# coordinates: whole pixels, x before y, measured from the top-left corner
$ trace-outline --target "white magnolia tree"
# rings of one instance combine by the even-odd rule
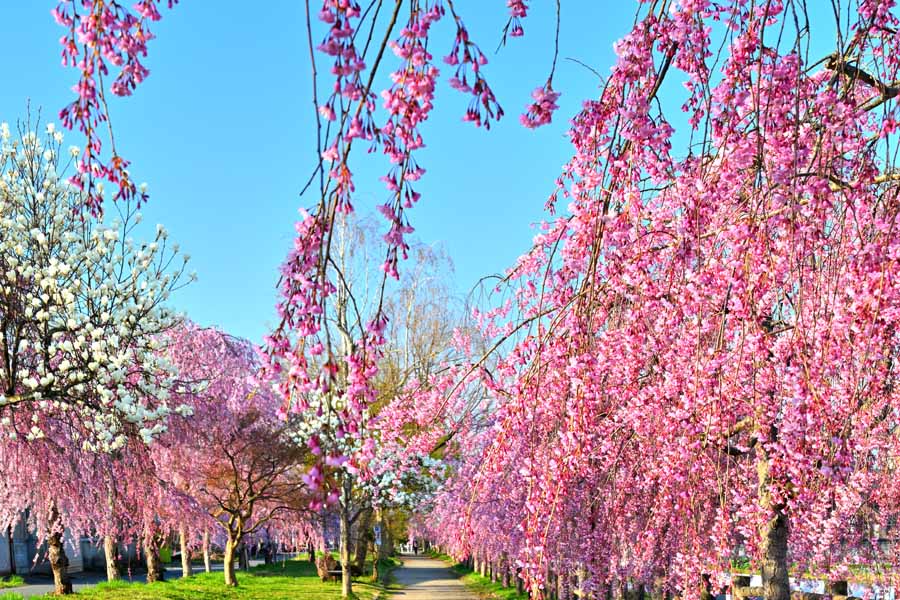
[[[168,397],[173,375],[158,351],[159,334],[172,326],[177,318],[164,305],[170,294],[195,276],[186,274],[187,255],[179,256],[177,244],[170,244],[165,229],[158,225],[154,241],[139,244],[130,237],[141,218],[134,205],[121,201],[113,204],[117,214],[112,220],[96,219],[83,212],[84,200],[78,185],[65,175],[78,148],[62,149],[62,135],[49,124],[43,137],[21,127],[15,136],[4,122],[0,131],[2,146],[0,153],[0,414],[4,413],[3,425],[18,407],[36,413],[78,419],[83,427],[83,449],[109,451],[123,446],[128,432],[139,433],[146,441],[162,430],[164,417],[170,412]],[[26,437],[42,437],[40,425],[33,425]],[[7,435],[13,438],[21,433],[8,428]]]

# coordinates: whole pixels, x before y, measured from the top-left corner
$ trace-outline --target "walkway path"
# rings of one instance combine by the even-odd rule
[[[403,600],[472,600],[476,598],[443,562],[422,556],[402,555],[403,566],[395,571],[394,575],[399,583],[403,585],[403,589],[390,595],[392,599]]]

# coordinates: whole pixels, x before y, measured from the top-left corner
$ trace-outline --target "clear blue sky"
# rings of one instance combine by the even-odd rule
[[[149,182],[152,201],[142,210],[147,224],[163,223],[191,257],[200,279],[172,299],[175,306],[203,325],[215,325],[258,342],[274,321],[276,270],[289,248],[297,209],[312,202],[297,195],[314,161],[314,138],[302,3],[295,0],[269,0],[265,2],[184,0],[155,27],[148,64],[152,74],[131,98],[111,105],[119,149],[131,161],[134,180]],[[468,101],[442,84],[431,120],[423,127],[428,145],[419,162],[429,171],[419,187],[423,197],[411,216],[419,240],[443,244],[456,265],[455,286],[464,295],[481,276],[504,271],[529,245],[534,232],[530,226],[544,218],[543,205],[570,150],[564,132],[583,99],[598,96],[598,79],[583,67],[564,59],[572,56],[606,74],[613,61],[612,43],[629,29],[635,12],[633,2],[563,1],[561,56],[554,87],[563,92],[555,123],[534,132],[522,128],[517,120],[532,91],[548,74],[555,21],[550,2],[535,2],[525,25],[526,36],[494,54],[506,16],[505,1],[464,0],[457,3],[475,40],[492,57],[487,73],[508,116],[490,133],[459,121]],[[25,114],[26,102],[44,109],[44,119],[56,121],[57,110],[70,100],[74,73],[60,66],[58,38],[63,34],[50,15],[56,0],[26,0],[0,4],[0,45],[6,66],[0,88],[0,119],[12,123]],[[377,170],[360,166],[370,157],[359,154],[355,162],[359,189],[357,208],[366,213],[386,198]],[[450,47],[453,32],[445,22],[431,43],[438,60]],[[82,139],[69,132],[65,143],[81,145]]]

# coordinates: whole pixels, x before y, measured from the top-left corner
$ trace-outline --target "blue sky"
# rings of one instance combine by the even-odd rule
[[[147,63],[152,73],[133,97],[111,104],[119,151],[132,161],[133,178],[149,183],[152,201],[142,210],[149,226],[162,222],[191,257],[200,279],[173,298],[175,306],[203,325],[215,325],[258,342],[274,322],[277,269],[290,245],[297,209],[313,202],[297,195],[313,164],[315,143],[302,4],[294,0],[269,0],[265,2],[184,0],[155,27]],[[418,160],[428,171],[419,188],[424,197],[410,215],[419,240],[443,245],[455,263],[454,284],[462,296],[484,275],[503,272],[530,244],[533,224],[544,218],[543,206],[570,151],[564,132],[582,100],[598,96],[598,78],[566,57],[575,58],[606,74],[614,60],[611,44],[628,30],[635,14],[632,2],[611,3],[583,0],[563,3],[561,51],[554,87],[563,94],[554,124],[536,131],[525,130],[517,121],[533,89],[547,79],[555,20],[550,2],[535,2],[525,25],[526,35],[494,54],[506,16],[505,1],[463,0],[456,3],[472,35],[490,57],[487,74],[508,116],[489,132],[461,122],[468,100],[441,84],[431,120],[422,128],[428,145]],[[0,119],[12,123],[25,115],[26,103],[43,108],[44,120],[56,120],[57,111],[70,100],[74,73],[60,66],[58,39],[63,33],[49,14],[56,0],[3,2],[0,24],[0,46],[7,61],[0,93]],[[364,166],[371,157],[359,154],[354,162],[358,185],[357,210],[370,212],[387,197],[378,178],[382,164]],[[435,33],[432,49],[439,60],[450,48],[453,32],[446,22]],[[82,144],[76,134],[68,133],[66,144]]]

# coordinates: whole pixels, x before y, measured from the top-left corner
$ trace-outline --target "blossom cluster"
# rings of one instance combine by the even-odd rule
[[[62,149],[62,136],[49,124],[45,141],[33,131],[23,131],[19,137],[11,137],[8,125],[0,126],[0,294],[0,316],[7,325],[0,334],[5,366],[0,374],[3,408],[27,404],[39,410],[70,412],[69,418],[82,420],[88,433],[83,445],[107,450],[121,447],[125,440],[123,424],[134,424],[147,439],[160,432],[159,421],[169,414],[168,393],[172,372],[159,353],[158,334],[172,325],[176,316],[164,305],[171,293],[187,283],[187,255],[178,260],[177,248],[169,243],[166,230],[160,226],[153,242],[138,244],[130,237],[141,216],[123,204],[120,216],[107,222],[82,217],[80,209],[85,193],[65,180],[65,167],[71,159]]]
[[[109,74],[109,64],[120,70],[109,87],[115,96],[129,96],[150,73],[143,61],[147,53],[147,44],[153,37],[148,24],[162,18],[156,6],[163,0],[139,0],[132,11],[116,0],[61,0],[52,13],[58,24],[67,30],[61,40],[63,65],[78,69],[79,79],[73,90],[78,97],[61,110],[59,117],[67,129],[78,128],[87,138],[77,165],[78,174],[69,178],[72,184],[85,191],[84,202],[87,209],[94,214],[101,213],[104,195],[100,183],[105,180],[119,187],[114,199],[145,201],[147,192],[137,187],[128,172],[129,162],[117,153],[114,142],[110,136],[111,156],[105,160],[102,156],[102,136],[101,125],[109,120],[103,77]],[[166,0],[170,9],[178,0]]]

